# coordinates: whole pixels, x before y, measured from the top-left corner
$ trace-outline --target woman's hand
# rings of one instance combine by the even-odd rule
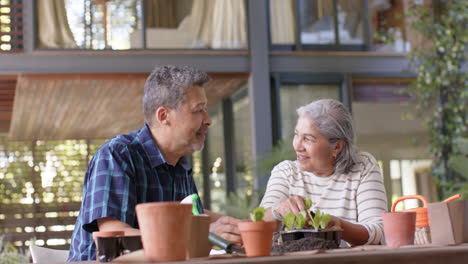
[[[341,219],[332,215],[331,216],[329,223],[327,224],[327,228],[330,228],[334,230],[343,230],[342,225]]]
[[[275,213],[280,216],[283,217],[289,212],[291,212],[296,215],[301,211],[310,209],[306,208],[304,202],[304,197],[296,195],[294,196],[290,197],[282,200],[277,203],[274,209]]]

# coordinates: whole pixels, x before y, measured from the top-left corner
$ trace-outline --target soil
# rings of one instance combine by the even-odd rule
[[[288,241],[282,242],[278,242],[279,233],[275,233],[273,239],[274,243],[273,244],[272,251],[277,254],[282,254],[290,252],[302,251],[313,250],[320,250],[335,249],[336,245],[334,241],[321,239],[322,238],[304,238],[297,240]]]

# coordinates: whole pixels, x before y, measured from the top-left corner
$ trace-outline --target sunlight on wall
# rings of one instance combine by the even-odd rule
[[[390,174],[392,181],[400,181],[401,193],[403,196],[420,194],[420,190],[418,188],[416,178],[416,171],[422,168],[427,168],[431,166],[431,160],[390,160]],[[401,202],[397,205],[396,210],[401,210],[411,208],[419,207],[418,199],[409,199]],[[394,190],[392,196],[392,205],[395,200],[399,198],[398,190]]]

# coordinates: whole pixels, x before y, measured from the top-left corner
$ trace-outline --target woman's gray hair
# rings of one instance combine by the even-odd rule
[[[335,163],[335,171],[338,173],[348,173],[357,160],[357,148],[354,142],[355,137],[352,122],[352,116],[345,106],[339,101],[332,99],[321,99],[303,106],[297,109],[298,117],[307,117],[314,126],[325,136],[329,139],[330,145],[334,147],[341,138],[346,143],[343,149],[336,158]]]
[[[210,78],[206,73],[190,67],[164,66],[160,67],[156,67],[146,81],[144,88],[143,103],[143,107],[145,122],[152,126],[155,111],[160,107],[167,107],[176,109],[184,102],[187,89],[194,86],[202,86],[209,82]]]

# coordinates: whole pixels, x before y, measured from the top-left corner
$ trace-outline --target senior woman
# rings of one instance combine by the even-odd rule
[[[284,215],[289,212],[297,213],[306,209],[303,201],[306,197],[312,199],[312,205],[310,209],[314,211],[318,209],[333,216],[331,223],[334,227],[343,229],[342,239],[352,245],[378,244],[384,241],[381,213],[387,211],[387,203],[383,180],[379,166],[374,157],[368,153],[358,152],[354,144],[354,133],[351,114],[339,101],[331,99],[322,99],[303,106],[297,110],[298,118],[293,141],[293,146],[297,156],[297,160],[293,161],[286,160],[276,165],[272,171],[261,206],[267,208],[266,215],[267,220],[281,220]]]

